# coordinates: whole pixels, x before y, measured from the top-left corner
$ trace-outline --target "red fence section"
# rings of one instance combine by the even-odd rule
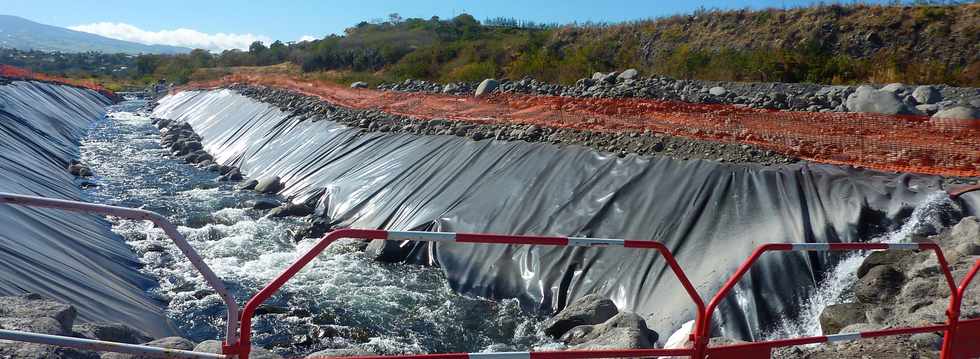
[[[933,243],[836,243],[766,244],[759,247],[752,254],[727,281],[706,306],[670,251],[661,242],[590,238],[459,233],[341,229],[327,234],[312,248],[247,302],[242,312],[239,346],[225,345],[225,353],[247,359],[250,351],[251,319],[256,309],[335,240],[342,238],[378,240],[444,242],[496,244],[603,247],[619,247],[657,250],[665,260],[697,308],[694,331],[691,335],[692,347],[679,349],[660,349],[483,353],[461,353],[357,357],[361,359],[409,358],[442,359],[570,359],[668,356],[672,357],[757,359],[770,358],[773,348],[820,343],[835,342],[920,333],[945,332],[942,353],[942,359],[963,359],[980,357],[980,319],[960,320],[960,308],[968,287],[980,270],[979,259],[957,287],[940,246]],[[875,331],[776,340],[714,347],[709,347],[712,313],[763,253],[774,251],[855,251],[859,250],[904,250],[933,251],[951,293],[947,323],[940,325],[887,329]]]

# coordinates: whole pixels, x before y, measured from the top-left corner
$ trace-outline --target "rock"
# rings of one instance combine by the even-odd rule
[[[934,114],[931,118],[935,120],[938,119],[967,120],[971,120],[980,119],[980,110],[971,107],[963,106],[958,106],[940,111]]]
[[[690,335],[694,329],[695,321],[692,320],[685,323],[676,331],[670,335],[665,343],[664,348],[669,349],[685,348],[691,346]]]
[[[644,319],[633,313],[619,313],[602,324],[577,326],[569,331],[561,338],[571,345],[570,349],[575,350],[629,349],[654,348],[659,338],[657,333],[647,328]]]
[[[84,323],[73,326],[73,331],[75,335],[90,339],[125,343],[132,344],[144,343],[153,339],[144,332],[120,323]]]
[[[269,199],[258,199],[253,202],[252,208],[258,210],[267,210],[279,207],[281,204],[277,201]]]
[[[475,97],[481,97],[489,94],[498,87],[499,83],[496,79],[484,79],[478,86],[475,92]]]
[[[884,86],[879,90],[882,91],[893,93],[897,93],[905,89],[905,85],[901,83],[892,83]]]
[[[914,252],[910,251],[899,251],[874,251],[867,257],[866,257],[857,270],[857,277],[860,278],[865,276],[871,268],[881,265],[894,265],[899,263],[910,256],[914,255]]]
[[[952,229],[950,233],[950,239],[958,243],[971,243],[980,244],[980,219],[974,216],[970,216],[962,218]]]
[[[363,349],[357,348],[344,348],[340,349],[328,349],[316,352],[307,356],[307,359],[321,358],[342,357],[365,356],[372,356],[378,354]]]
[[[591,78],[594,81],[601,81],[605,76],[605,74],[601,72],[594,72]]]
[[[865,276],[861,277],[855,285],[855,295],[861,303],[879,303],[892,300],[901,289],[905,279],[905,276],[890,265],[881,265],[871,268]]]
[[[867,322],[867,318],[865,313],[868,307],[865,303],[844,303],[842,304],[836,304],[827,306],[821,313],[819,319],[820,324],[823,335],[837,334],[845,327],[852,324]]]
[[[222,181],[239,181],[243,179],[243,177],[237,168],[232,167],[228,172],[218,177],[217,181],[221,182]]]
[[[368,84],[366,82],[360,81],[356,81],[358,82],[354,82],[349,86],[352,88],[357,88],[359,89],[368,87]]]
[[[618,73],[614,71],[604,75],[601,77],[600,82],[611,84],[615,83],[616,79],[617,79]]]
[[[454,92],[458,90],[458,85],[451,83],[444,86],[442,92],[445,93],[450,93]]]
[[[283,187],[278,176],[273,175],[260,178],[254,188],[255,191],[260,193],[273,194],[278,193]]]
[[[876,113],[892,115],[901,114],[915,114],[916,112],[903,103],[894,93],[886,91],[880,91],[868,86],[860,86],[855,92],[848,96],[845,105],[848,110],[854,112],[859,112]]]
[[[943,336],[936,333],[918,333],[913,335],[908,339],[919,348],[922,349],[937,351],[941,349],[942,344],[943,340]]]
[[[932,86],[925,85],[923,86],[919,86],[913,91],[912,96],[919,104],[925,104],[923,105],[933,104],[942,101],[942,95],[936,88]]]
[[[167,337],[144,343],[144,345],[162,348],[182,350],[193,350],[195,347],[195,343],[185,338],[179,337]],[[104,353],[101,358],[104,359],[149,359],[154,357],[117,353]]]
[[[717,96],[724,96],[727,92],[727,91],[724,87],[716,86],[715,87],[711,87],[708,91],[710,95]]]
[[[558,338],[574,327],[585,325],[599,324],[608,320],[620,312],[609,298],[604,298],[596,294],[589,294],[574,301],[567,306],[555,316],[547,320],[544,324],[544,331],[547,335]]]
[[[93,172],[90,168],[84,165],[80,164],[72,164],[68,169],[69,173],[75,176],[82,177],[87,177],[92,176]]]
[[[617,77],[618,80],[631,80],[636,78],[638,74],[638,70],[634,69],[631,68],[624,71],[620,74]]]
[[[238,188],[241,190],[254,190],[255,186],[258,184],[258,180],[254,179],[250,179],[242,183]]]
[[[50,328],[45,330],[46,334],[67,335],[71,334],[74,321],[77,315],[75,308],[70,305],[44,297],[38,294],[29,293],[17,296],[0,297],[0,327],[17,329],[16,325],[11,323],[23,322],[43,328],[51,327],[51,323],[58,324],[52,329],[57,329],[58,333],[51,333]],[[43,318],[50,318],[52,321],[44,320],[37,322],[32,322]]]
[[[207,340],[195,346],[192,351],[208,353],[221,354],[221,350],[222,342],[217,340]],[[280,359],[281,356],[263,348],[253,346],[249,354],[249,358],[262,359]]]
[[[855,323],[857,324],[852,324],[845,327],[841,329],[839,333],[854,333],[863,332],[874,331],[882,329],[882,327],[878,325],[867,323]]]

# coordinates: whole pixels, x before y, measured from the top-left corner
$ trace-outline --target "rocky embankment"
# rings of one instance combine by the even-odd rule
[[[28,294],[16,296],[0,297],[0,329],[16,330],[42,334],[65,336],[130,344],[142,344],[155,347],[211,353],[220,353],[221,341],[210,340],[199,343],[180,337],[166,337],[155,339],[140,331],[122,323],[76,323],[77,311],[73,306],[35,294]],[[30,343],[0,341],[0,358],[33,359],[141,359],[141,356],[117,353],[100,352]],[[260,348],[254,348],[251,357],[266,359],[280,358],[279,356]]]
[[[316,97],[303,95],[292,91],[277,88],[243,85],[236,85],[229,88],[255,100],[275,105],[282,110],[315,121],[326,120],[371,131],[425,135],[452,135],[478,140],[489,139],[511,141],[539,142],[566,145],[579,145],[622,156],[629,154],[666,156],[681,159],[702,159],[722,162],[753,163],[768,165],[798,162],[795,158],[750,145],[725,143],[697,140],[649,132],[618,133],[595,131],[551,128],[532,125],[506,124],[475,124],[444,119],[421,119],[389,114],[379,110],[354,110],[332,105]]]
[[[713,104],[729,104],[767,109],[816,112],[871,112],[889,114],[927,115],[947,118],[980,118],[980,89],[952,87],[943,85],[912,86],[896,83],[883,86],[829,86],[813,84],[783,83],[756,83],[680,80],[662,76],[640,77],[636,70],[628,69],[622,72],[596,73],[591,78],[583,78],[569,86],[545,83],[531,78],[474,83],[465,82],[444,84],[410,79],[400,83],[380,84],[377,89],[411,92],[443,93],[457,95],[473,95],[481,85],[490,84],[490,92],[575,97],[616,98],[640,98]]]
[[[946,313],[950,300],[950,292],[934,252],[929,251],[877,251],[867,257],[858,269],[858,281],[854,284],[852,301],[827,307],[821,314],[820,323],[824,335],[870,331],[884,329],[942,324],[946,322]],[[806,358],[872,357],[877,358],[937,358],[943,339],[942,333],[924,333],[912,335],[889,337],[825,345],[813,348],[788,348],[781,351],[781,357]],[[941,247],[957,286],[980,257],[980,220],[976,217],[966,217],[953,227],[937,235],[913,240],[917,242],[934,242]],[[980,283],[973,283],[966,292],[961,309],[961,318],[980,318]]]

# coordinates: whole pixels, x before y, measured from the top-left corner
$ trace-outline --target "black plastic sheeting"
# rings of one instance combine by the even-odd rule
[[[98,216],[47,209],[39,209],[10,205],[0,205],[0,296],[33,292],[74,305],[83,321],[125,323],[154,335],[168,335],[174,332],[164,315],[161,303],[147,297],[144,290],[153,285],[153,281],[137,272],[137,259],[120,237],[112,232],[109,223]],[[36,82],[14,82],[0,87],[0,191],[79,201],[80,192],[71,174],[66,170],[68,161],[78,156],[78,141],[90,125],[104,115],[109,100],[94,91]]]
[[[770,167],[630,156],[619,158],[582,147],[520,142],[474,141],[459,137],[374,133],[294,116],[227,90],[181,92],[163,99],[153,116],[188,121],[204,139],[204,147],[222,164],[239,166],[250,178],[278,174],[287,186],[283,193],[300,201],[321,194],[317,210],[339,227],[563,235],[663,241],[672,250],[706,301],[757,245],[769,242],[850,242],[880,232],[907,218],[915,204],[940,188],[936,177],[887,174],[825,165],[803,164]],[[443,267],[454,290],[490,298],[519,298],[527,307],[553,311],[573,299],[595,291],[612,298],[619,307],[639,313],[665,338],[682,323],[694,318],[693,306],[661,258],[652,252],[630,249],[599,249],[494,245],[401,243],[387,246],[380,252],[387,259],[428,263]],[[768,254],[741,283],[739,295],[729,296],[715,318],[722,334],[750,340],[783,312],[792,312],[811,289],[819,271],[832,259],[814,254]]]

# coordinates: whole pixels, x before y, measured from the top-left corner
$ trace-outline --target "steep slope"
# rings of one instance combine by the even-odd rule
[[[74,53],[91,51],[107,53],[125,53],[129,54],[152,53],[172,54],[189,52],[191,50],[186,48],[162,45],[147,45],[108,38],[101,36],[54,26],[42,24],[12,15],[0,15],[0,47],[25,50],[53,51]]]

